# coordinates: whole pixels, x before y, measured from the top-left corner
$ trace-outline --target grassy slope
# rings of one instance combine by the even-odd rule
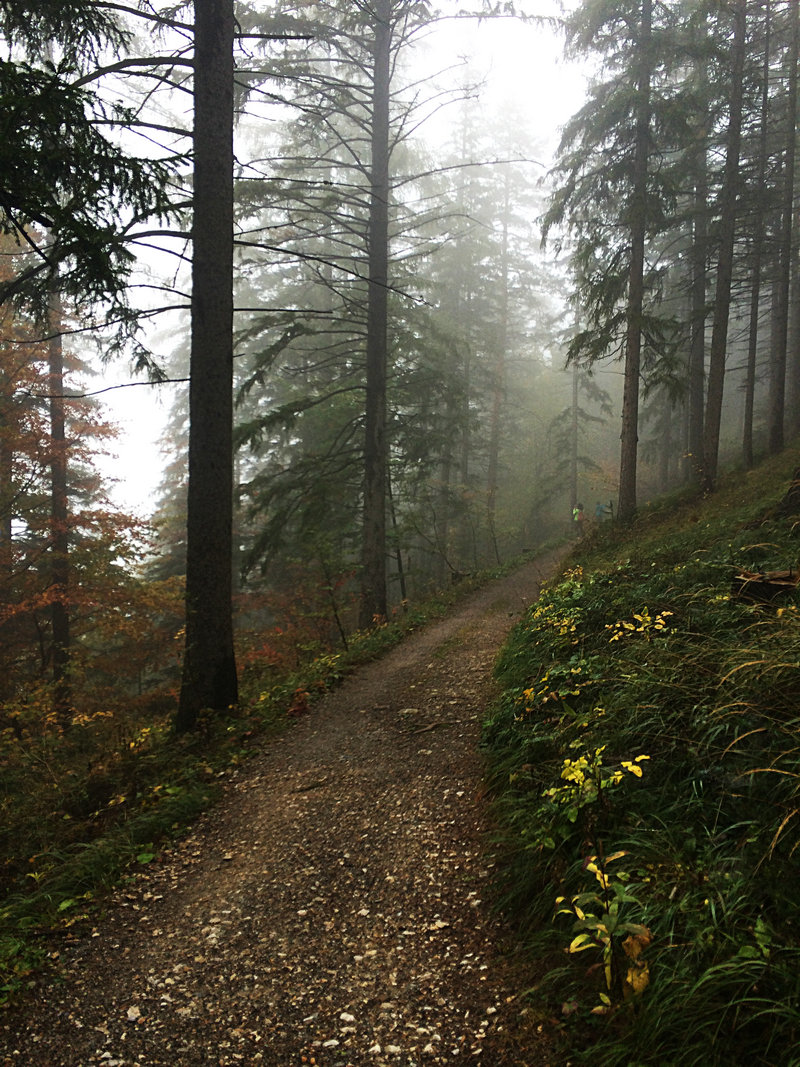
[[[542,978],[530,993],[532,1018],[554,1029],[566,1062],[625,1065],[800,1064],[800,926],[797,913],[800,831],[800,623],[797,594],[771,604],[752,604],[731,594],[736,568],[780,570],[800,563],[800,516],[769,517],[800,461],[797,448],[749,474],[732,474],[708,500],[675,499],[647,511],[630,532],[610,531],[579,549],[564,580],[550,588],[513,633],[497,669],[505,692],[485,728],[506,875],[503,901],[516,915]]]

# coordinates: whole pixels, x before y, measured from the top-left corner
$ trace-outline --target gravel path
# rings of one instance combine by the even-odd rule
[[[6,1067],[185,1067],[240,1064],[274,1067],[414,1067],[448,1063],[506,1067],[539,1067],[548,1063],[546,1050],[524,1033],[508,949],[512,936],[489,911],[491,865],[486,852],[487,814],[482,794],[478,723],[493,693],[491,667],[507,631],[559,564],[556,552],[473,594],[451,617],[411,637],[380,661],[359,670],[280,740],[269,745],[232,778],[224,799],[162,858],[117,895],[101,925],[62,950],[63,981],[39,988],[0,1018],[0,1062]]]

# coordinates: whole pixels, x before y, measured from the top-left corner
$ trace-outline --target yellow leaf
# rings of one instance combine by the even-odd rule
[[[585,949],[594,947],[595,942],[594,941],[590,934],[584,932],[576,936],[569,945],[568,952],[573,953],[581,951]]]
[[[640,995],[647,987],[649,983],[649,967],[646,961],[635,962],[628,970],[626,977],[626,985],[632,995]]]
[[[629,935],[622,943],[623,950],[628,958],[633,961],[637,960],[641,953],[652,942],[652,936],[648,928],[643,927],[641,933]]]

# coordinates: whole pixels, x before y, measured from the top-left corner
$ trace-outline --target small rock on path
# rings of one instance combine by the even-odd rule
[[[478,744],[481,717],[493,695],[492,667],[502,640],[564,556],[558,551],[473,594],[446,619],[412,636],[378,662],[363,667],[292,729],[235,773],[223,800],[155,865],[118,893],[101,926],[61,951],[62,982],[40,985],[0,1017],[0,1064],[29,1067],[182,1067],[240,1064],[267,1067],[426,1067],[439,1064],[482,1064],[486,1067],[538,1067],[547,1063],[547,1051],[520,1037],[518,985],[507,952],[512,935],[489,910],[491,863],[486,850],[487,817]]]

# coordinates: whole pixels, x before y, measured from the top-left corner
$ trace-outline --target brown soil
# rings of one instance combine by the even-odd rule
[[[555,571],[563,553],[552,553],[472,595],[448,619],[414,635],[378,662],[363,668],[231,778],[224,800],[196,823],[190,833],[116,896],[101,924],[61,949],[59,981],[39,983],[28,997],[0,1016],[0,1063],[17,1067],[183,1067],[240,1064],[274,1067],[413,1067],[447,1063],[482,1064],[486,1067],[538,1067],[549,1062],[545,1047],[524,1019],[518,994],[525,979],[513,972],[513,933],[490,912],[491,859],[478,739],[480,721],[493,695],[492,665],[509,628],[538,594],[540,582]]]

